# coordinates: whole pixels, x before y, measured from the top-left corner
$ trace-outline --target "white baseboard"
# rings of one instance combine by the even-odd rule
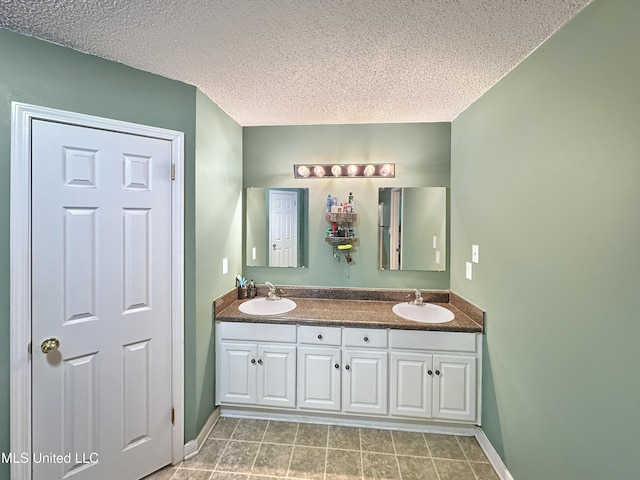
[[[503,461],[493,446],[484,432],[480,427],[476,427],[475,432],[475,436],[477,440],[494,469],[501,480],[514,480],[513,476],[511,475]]]
[[[216,407],[195,439],[188,442],[184,445],[184,461],[197,455],[211,432],[220,415],[220,408]]]

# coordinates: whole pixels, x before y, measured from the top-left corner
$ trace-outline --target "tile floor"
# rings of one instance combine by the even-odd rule
[[[199,454],[176,467],[168,467],[149,476],[144,480],[274,480],[287,479],[334,480],[499,480],[475,438],[470,437],[312,424],[222,417],[218,421]]]

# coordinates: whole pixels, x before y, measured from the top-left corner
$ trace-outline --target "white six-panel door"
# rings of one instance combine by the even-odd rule
[[[69,455],[70,461],[61,463],[33,463],[33,479],[86,479],[139,478],[171,462],[171,148],[169,141],[44,121],[34,120],[32,154],[32,424],[33,452]],[[41,351],[41,341],[57,338],[60,347],[46,354]]]

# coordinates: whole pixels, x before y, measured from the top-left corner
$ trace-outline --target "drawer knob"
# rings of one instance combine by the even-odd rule
[[[429,376],[433,375],[433,371],[432,370],[428,370],[427,373]]]
[[[345,368],[348,372],[350,370],[350,366],[348,365],[346,365]]]
[[[257,363],[260,365],[264,364],[263,363],[262,359],[259,359]]]
[[[336,363],[335,366],[336,369],[339,369],[340,367],[340,365]]]
[[[251,364],[255,364],[254,365],[256,364],[256,360],[255,359],[251,359]]]
[[[318,340],[323,340],[323,336],[322,334],[318,334],[317,336]]]
[[[435,374],[439,376],[441,373],[438,369],[437,371],[436,369]]]
[[[369,338],[366,336],[363,338],[364,342],[368,342],[367,343],[369,342]]]

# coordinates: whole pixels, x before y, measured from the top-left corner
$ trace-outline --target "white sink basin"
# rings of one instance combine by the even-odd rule
[[[238,308],[243,313],[251,315],[274,315],[286,313],[296,308],[296,303],[288,298],[283,298],[276,300],[268,300],[264,297],[257,298],[241,303]]]
[[[437,305],[426,303],[422,305],[414,305],[407,302],[395,304],[392,308],[393,313],[405,319],[423,323],[445,323],[454,320],[454,314],[449,310],[443,307]]]

